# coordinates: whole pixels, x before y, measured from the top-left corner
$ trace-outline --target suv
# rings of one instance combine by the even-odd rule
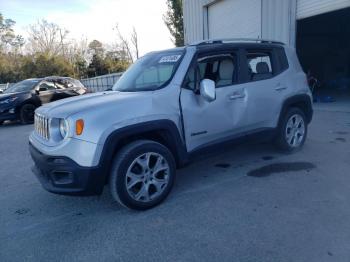
[[[28,79],[17,83],[4,90],[0,95],[0,125],[7,120],[20,120],[22,124],[28,124],[33,122],[35,109],[43,104],[53,101],[73,96],[81,95],[86,93],[86,90],[80,81],[67,77],[58,77],[50,76],[52,77]]]
[[[313,112],[311,95],[305,75],[301,68],[294,49],[277,42],[264,40],[222,41],[205,41],[185,47],[150,53],[141,58],[127,70],[114,86],[113,91],[97,93],[56,102],[37,108],[35,116],[35,130],[30,136],[30,152],[35,163],[33,170],[45,189],[53,193],[75,195],[92,195],[101,193],[105,184],[109,184],[113,198],[128,208],[142,210],[153,207],[165,199],[174,184],[176,169],[182,166],[192,159],[194,155],[214,145],[218,145],[253,134],[272,133],[274,142],[284,151],[293,152],[301,148],[306,140],[307,127],[311,120]]]

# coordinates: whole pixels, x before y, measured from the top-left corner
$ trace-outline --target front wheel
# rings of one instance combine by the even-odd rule
[[[176,167],[174,158],[170,151],[163,145],[149,140],[140,140],[131,143],[123,148],[116,156],[113,165],[110,176],[109,185],[113,198],[123,205],[131,209],[144,210],[154,207],[163,201],[171,191],[175,179]]]
[[[34,122],[34,118],[35,106],[32,104],[24,104],[20,109],[19,114],[20,120],[22,124],[30,124]]]
[[[304,144],[306,139],[307,133],[307,125],[305,116],[302,110],[298,108],[290,108],[285,115],[280,124],[276,141],[277,146],[282,150],[286,152],[294,152],[300,150]]]

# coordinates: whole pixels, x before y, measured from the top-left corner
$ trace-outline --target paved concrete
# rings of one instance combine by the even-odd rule
[[[300,152],[292,155],[281,155],[268,145],[241,145],[214,157],[205,158],[179,171],[175,187],[167,200],[161,206],[146,212],[137,212],[126,210],[113,202],[107,189],[101,197],[80,198],[54,195],[44,191],[30,171],[31,162],[27,148],[27,138],[33,126],[7,125],[0,128],[0,261],[260,261],[318,261],[350,262],[350,112],[322,109],[315,114],[304,149]],[[307,162],[300,165],[281,165],[283,172],[268,174],[262,177],[246,176],[251,171],[270,164],[285,162]],[[276,166],[267,170],[275,171]],[[286,172],[298,168],[302,170]]]

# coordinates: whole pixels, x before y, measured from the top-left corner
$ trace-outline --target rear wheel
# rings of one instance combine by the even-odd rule
[[[109,185],[113,198],[123,205],[129,208],[139,210],[145,210],[154,207],[163,201],[167,196],[171,190],[174,182],[176,169],[175,161],[170,151],[164,145],[148,140],[140,140],[131,143],[125,147],[116,155],[113,166],[111,171]]]
[[[22,124],[29,124],[33,123],[34,119],[35,106],[32,104],[26,104],[21,107],[19,112],[20,120]]]
[[[286,152],[292,152],[300,150],[304,144],[307,134],[307,125],[305,116],[302,110],[298,108],[290,108],[285,115],[280,124],[276,141],[277,146],[282,150]]]

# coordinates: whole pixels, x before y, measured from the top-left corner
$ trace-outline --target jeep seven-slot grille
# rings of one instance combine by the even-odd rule
[[[35,131],[43,138],[47,140],[49,140],[50,136],[49,131],[49,118],[47,118],[41,115],[37,114],[35,114],[34,125]]]

